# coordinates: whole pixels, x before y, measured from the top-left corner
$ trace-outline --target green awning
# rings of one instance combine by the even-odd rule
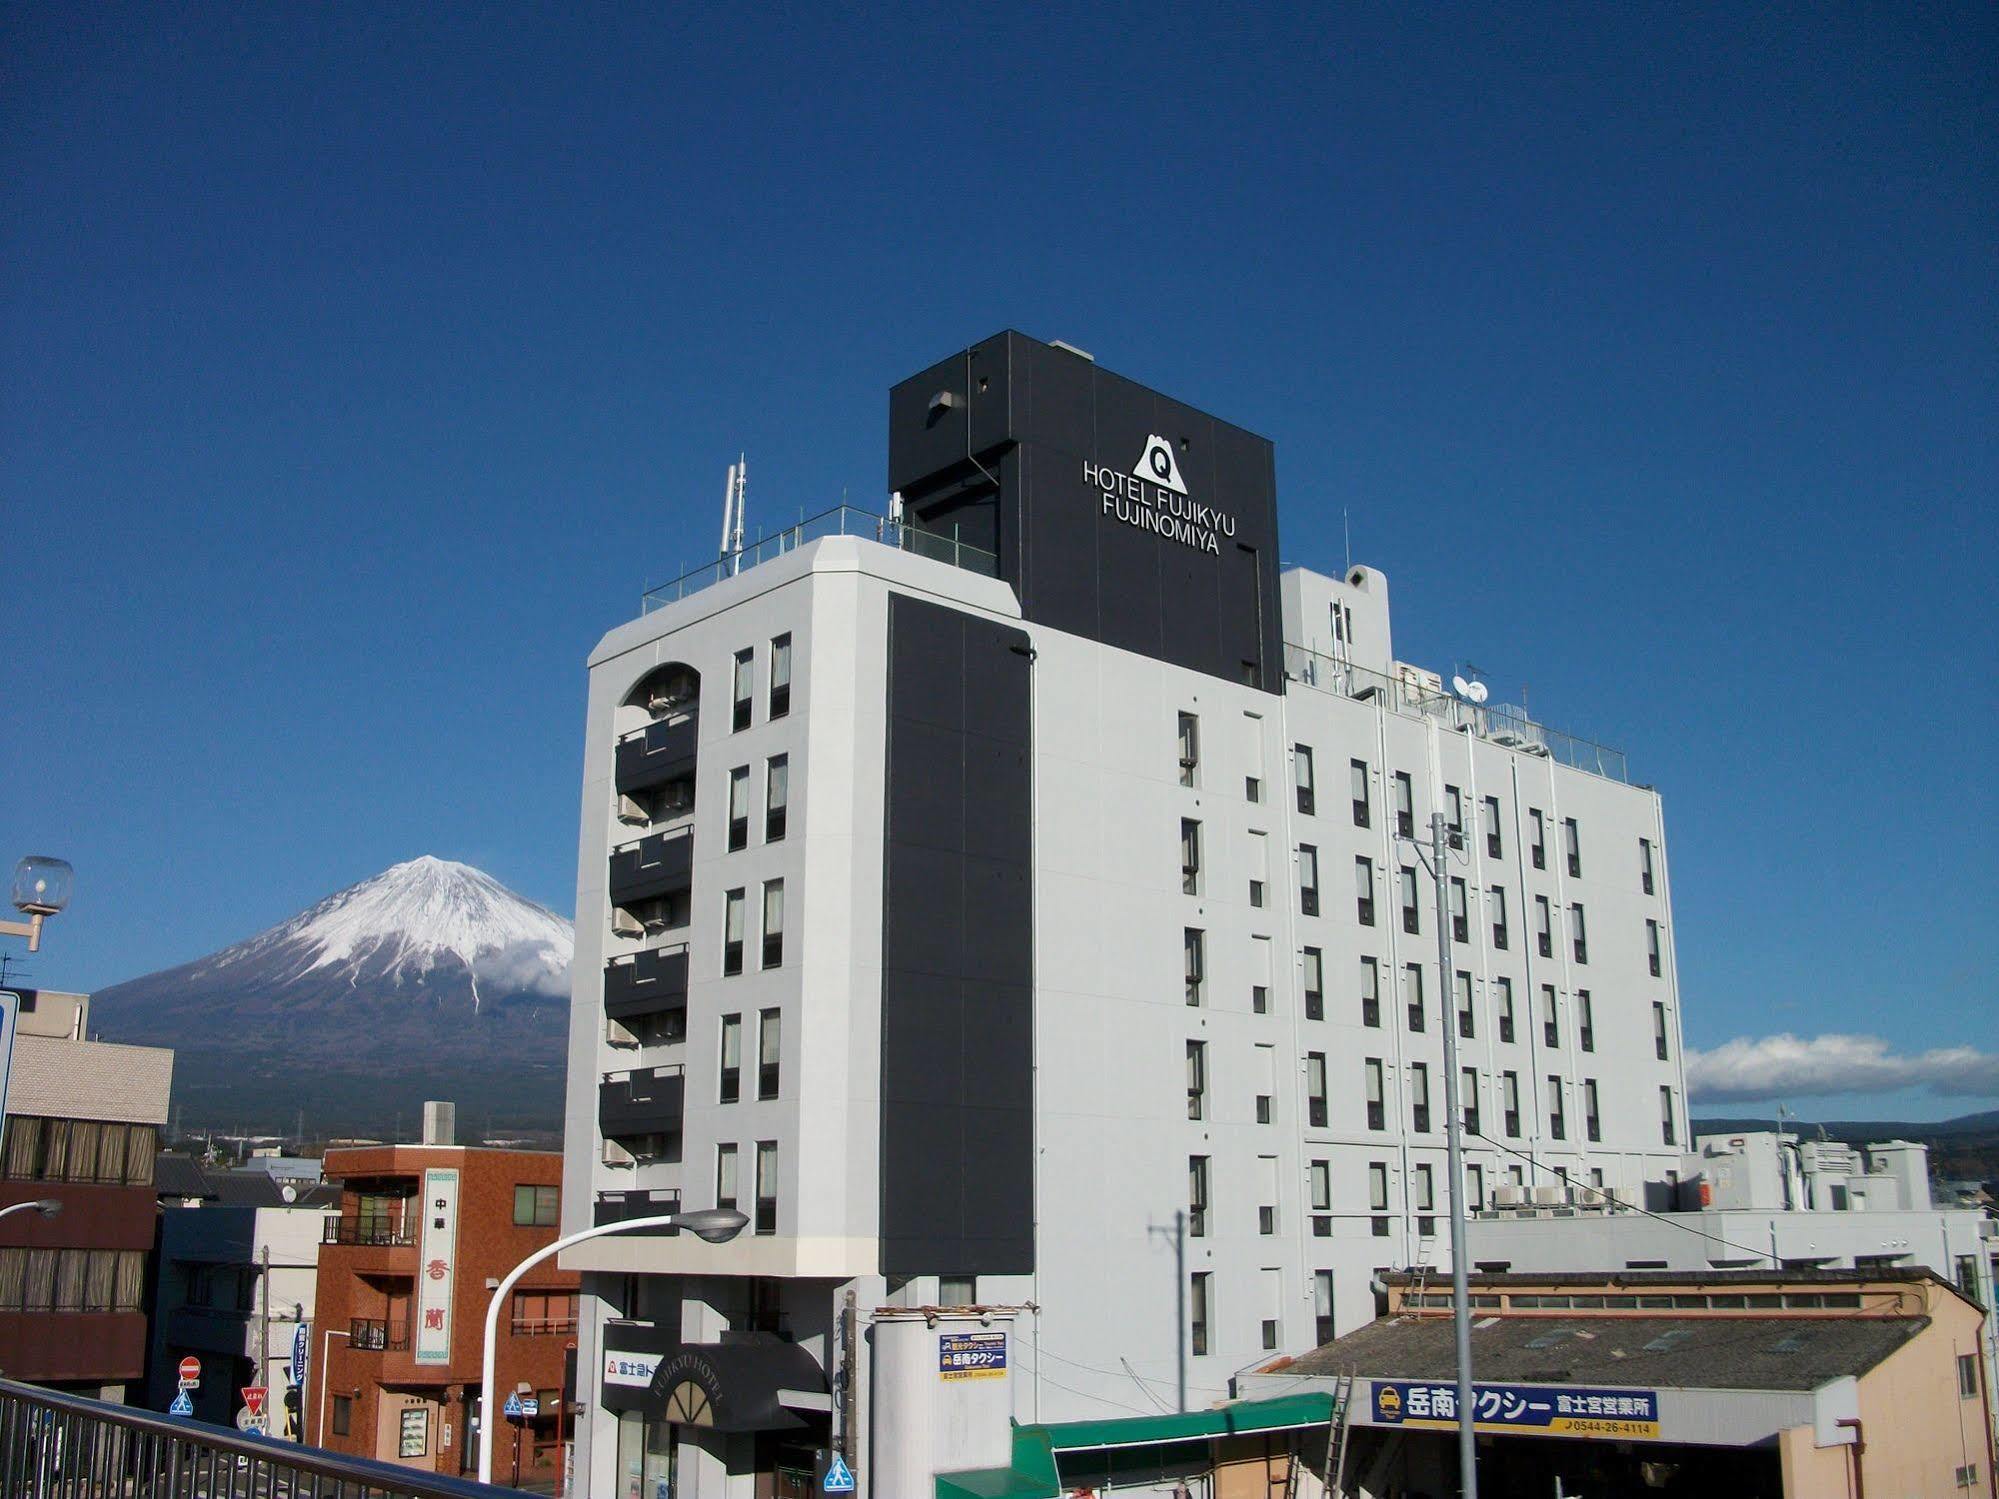
[[[1056,1499],[1060,1491],[1054,1453],[1124,1448],[1330,1424],[1334,1399],[1327,1393],[1305,1393],[1258,1401],[1245,1401],[1214,1409],[1165,1415],[1016,1427],[1012,1463],[1009,1467],[964,1471],[936,1477],[935,1499]]]

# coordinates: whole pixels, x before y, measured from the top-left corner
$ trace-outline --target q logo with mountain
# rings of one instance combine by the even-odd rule
[[[1103,517],[1180,543],[1212,555],[1219,555],[1221,540],[1235,536],[1237,525],[1234,515],[1214,505],[1192,499],[1179,468],[1173,445],[1163,436],[1151,434],[1129,474],[1110,464],[1083,461],[1082,474],[1085,485],[1097,491]]]
[[[1171,445],[1161,436],[1154,434],[1149,436],[1139,461],[1132,471],[1135,477],[1147,480],[1181,495],[1187,495],[1188,491],[1181,477]]]

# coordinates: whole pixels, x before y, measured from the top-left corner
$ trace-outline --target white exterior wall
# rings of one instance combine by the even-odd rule
[[[1631,1190],[1677,1166],[1686,1136],[1665,860],[1657,795],[1293,682],[1287,695],[1266,693],[1029,624],[1034,645],[1036,1272],[979,1280],[980,1302],[1040,1307],[1015,1323],[1015,1417],[1026,1422],[1151,1412],[1175,1402],[1180,1350],[1174,1215],[1187,1209],[1189,1156],[1210,1157],[1208,1233],[1185,1240],[1186,1272],[1213,1276],[1209,1352],[1187,1358],[1188,1403],[1221,1399],[1234,1372],[1269,1357],[1263,1323],[1277,1320],[1277,1350],[1314,1347],[1314,1271],[1333,1271],[1339,1333],[1371,1318],[1373,1270],[1447,1261],[1441,1042],[1451,988],[1437,981],[1434,901],[1424,881],[1420,936],[1401,933],[1389,775],[1411,771],[1420,828],[1447,781],[1465,790],[1471,941],[1456,950],[1476,979],[1477,1032],[1460,1061],[1480,1069],[1485,1129],[1499,1134],[1498,1069],[1521,1073],[1525,1121],[1517,1159],[1473,1143],[1488,1192],[1514,1163]],[[622,1273],[794,1277],[786,1305],[801,1341],[826,1326],[849,1285],[870,1306],[935,1301],[934,1276],[891,1289],[875,1275],[886,613],[891,588],[1018,623],[1011,589],[995,581],[850,538],[819,541],[612,632],[592,657],[579,873],[564,1229],[584,1227],[597,1191],[677,1188],[689,1208],[712,1203],[714,1145],[737,1140],[747,1197],[755,1140],[777,1139],[783,1171],[776,1233],[712,1247],[691,1238],[605,1238],[563,1257],[588,1276],[578,1362],[594,1409],[603,1317],[618,1309]],[[613,820],[612,762],[619,703],[650,670],[681,660],[702,673],[692,926],[652,940],[692,944],[687,1041],[638,1051],[608,1046],[601,1006],[604,960],[645,944],[611,937],[604,877],[611,846],[639,835]],[[605,1071],[682,1062],[688,1067],[682,1164],[620,1168],[603,1165],[595,1109]],[[1360,569],[1361,586],[1293,572],[1282,578],[1287,637],[1328,645],[1305,621],[1342,596],[1353,606],[1356,663],[1390,663],[1385,578]],[[1589,964],[1569,962],[1565,918],[1553,960],[1532,954],[1531,891],[1588,907]],[[780,971],[754,972],[757,882],[786,879],[786,952]],[[755,1014],[768,1005],[785,1011],[781,1098],[754,1103]],[[595,1493],[616,1493],[614,1420],[596,1410],[579,1428],[579,1469]],[[719,976],[723,890],[750,890],[751,946],[744,976]],[[791,755],[789,833],[781,844],[762,844],[762,762],[778,751]],[[716,1103],[719,1016],[744,1015],[744,1103]],[[724,855],[728,770],[752,765],[751,847]],[[757,649],[756,713],[750,730],[729,731],[730,661],[743,647]],[[788,630],[794,647],[791,714],[767,722],[768,642]],[[1360,1085],[1363,1057],[1393,1064],[1386,1128],[1367,1129]],[[1408,1033],[1395,975],[1405,962],[1426,965],[1427,1029]],[[1354,980],[1363,951],[1382,960],[1382,1027],[1362,1027]],[[1304,1018],[1299,964],[1305,944],[1324,952],[1325,1019]],[[1181,711],[1199,715],[1203,745],[1194,787],[1180,785],[1176,730]],[[1430,1061],[1432,1131],[1409,1130],[1407,1065]],[[1295,863],[1301,840],[1320,849],[1320,914],[1301,915]],[[1180,819],[1202,822],[1203,872],[1197,895],[1181,889]],[[1204,1003],[1185,1003],[1182,933],[1207,934]],[[1187,1041],[1208,1045],[1207,1117],[1187,1118]],[[1352,861],[1363,852],[1378,865],[1376,926],[1356,921]],[[1571,1091],[1566,1142],[1548,1140],[1540,1090],[1551,1072]],[[1417,1164],[1432,1166],[1438,1233],[1419,1235],[1408,1190]],[[1497,1043],[1490,979],[1513,975],[1519,1028],[1511,1046]],[[1548,869],[1525,871],[1522,826],[1530,804],[1549,814]],[[1329,1120],[1306,1126],[1306,1054],[1327,1056]],[[1508,883],[1511,950],[1492,953],[1482,891]],[[1373,826],[1355,828],[1346,787],[1350,758],[1371,765]],[[1314,1232],[1307,1167],[1319,1158],[1333,1170],[1330,1232]],[[1555,1051],[1541,1046],[1535,986],[1561,990],[1565,1032]],[[1487,860],[1476,808],[1491,793],[1505,808],[1503,860]],[[1314,749],[1317,810],[1297,812],[1292,745]],[[1373,1233],[1368,1162],[1391,1165],[1387,1236]],[[1571,993],[1581,986],[1595,999],[1595,1051],[1579,1052]],[[1584,1142],[1581,1078],[1598,1078],[1604,1139]],[[682,1493],[734,1493],[736,1480],[682,1463]],[[1563,868],[1561,818],[1583,827],[1583,879]],[[1261,834],[1268,869],[1265,905],[1249,904],[1252,838]],[[1664,974],[1646,972],[1644,915],[1662,922]],[[711,1294],[681,1324],[690,1339],[722,1325]],[[1655,1103],[1659,1086],[1673,1090],[1677,1144],[1662,1141]],[[1655,846],[1656,894],[1638,893],[1638,837]],[[1670,1056],[1654,1057],[1651,1001],[1668,1004]],[[1269,1013],[1250,1002],[1268,951]],[[1269,1087],[1272,1120],[1258,1124],[1255,1097]]]

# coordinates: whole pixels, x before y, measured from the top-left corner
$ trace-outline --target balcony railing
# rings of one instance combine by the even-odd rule
[[[685,943],[669,948],[651,949],[611,960],[606,966],[604,982],[604,1008],[607,1015],[618,1018],[686,1008],[688,989],[688,949]]]
[[[621,1192],[600,1192],[596,1194],[593,1223],[597,1226],[676,1213],[680,1210],[681,1200],[678,1192],[633,1190]],[[677,1235],[679,1231],[675,1226],[661,1229],[641,1230],[637,1233],[642,1237],[650,1234]]]
[[[519,1491],[331,1452],[0,1378],[0,1495],[73,1499],[223,1499],[503,1499]]]
[[[411,1219],[400,1220],[364,1219],[334,1215],[323,1219],[322,1243],[331,1245],[384,1246],[412,1245],[415,1241],[415,1222]]]
[[[1476,704],[1447,693],[1433,692],[1407,679],[1378,673],[1288,642],[1283,648],[1287,680],[1315,690],[1371,703],[1406,716],[1433,719],[1445,728],[1468,733],[1521,753],[1544,758],[1620,782],[1629,782],[1628,764],[1622,751],[1558,731],[1529,718],[1523,706],[1504,704]]]
[[[685,709],[618,738],[615,750],[615,786],[622,795],[650,789],[692,774],[697,762],[698,714]]]
[[[407,1350],[410,1345],[408,1323],[378,1319],[351,1319],[349,1332],[350,1346],[355,1349],[367,1351],[390,1351]]]
[[[679,1134],[684,1110],[684,1074],[682,1066],[622,1070],[605,1074],[600,1089],[599,1126],[605,1137],[614,1139],[657,1134]]]
[[[798,521],[795,525],[747,544],[739,551],[691,569],[672,581],[649,590],[642,596],[642,613],[648,613],[827,536],[854,536],[992,577],[998,577],[998,560],[993,554],[961,541],[957,536],[936,533],[852,507],[838,506]]]
[[[613,905],[625,906],[687,891],[691,884],[692,827],[646,837],[614,849],[610,855],[608,890]]]

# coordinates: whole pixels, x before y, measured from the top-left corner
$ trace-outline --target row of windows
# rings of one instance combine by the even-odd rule
[[[755,1196],[751,1217],[753,1233],[760,1235],[776,1234],[778,1171],[778,1146],[776,1141],[759,1141],[754,1144],[754,1174]],[[739,1146],[732,1142],[717,1144],[715,1163],[715,1206],[724,1209],[737,1209],[739,1198]]]
[[[763,838],[766,843],[781,841],[786,835],[788,806],[788,754],[778,754],[765,760]],[[729,773],[727,849],[731,852],[746,849],[749,839],[751,766],[734,767]]]
[[[767,706],[767,719],[774,720],[787,716],[790,706],[792,666],[792,637],[788,632],[772,638],[769,647],[770,658]],[[732,732],[740,732],[751,727],[755,692],[755,648],[744,648],[734,655],[732,683]]]
[[[154,1125],[10,1114],[7,1118],[3,1175],[8,1179],[127,1185],[153,1185],[158,1133]]]
[[[144,1286],[146,1253],[138,1250],[7,1248],[0,1248],[0,1311],[50,1312],[131,1312],[140,1310]],[[9,1119],[10,1130],[18,1120]]]
[[[1205,1356],[1211,1352],[1217,1311],[1213,1271],[1197,1271],[1190,1274],[1188,1286],[1188,1352],[1194,1356]],[[1260,1346],[1268,1351],[1281,1347],[1281,1271],[1266,1268],[1260,1275],[1263,1285],[1258,1330]],[[1313,1271],[1314,1344],[1330,1343],[1335,1335],[1334,1314],[1334,1273],[1330,1270]]]
[[[780,1090],[781,1010],[774,1008],[760,1010],[757,1020],[758,1059],[756,1097],[760,1100],[777,1099]],[[743,1015],[726,1014],[721,1017],[718,1097],[720,1104],[738,1103],[742,1096]]]
[[[771,969],[782,966],[784,951],[784,880],[772,879],[762,884],[760,968]],[[726,891],[722,973],[725,977],[739,975],[744,971],[747,887],[739,887]]]
[[[543,1336],[575,1333],[578,1323],[579,1293],[575,1291],[515,1291],[510,1312],[510,1332],[515,1336]]]

